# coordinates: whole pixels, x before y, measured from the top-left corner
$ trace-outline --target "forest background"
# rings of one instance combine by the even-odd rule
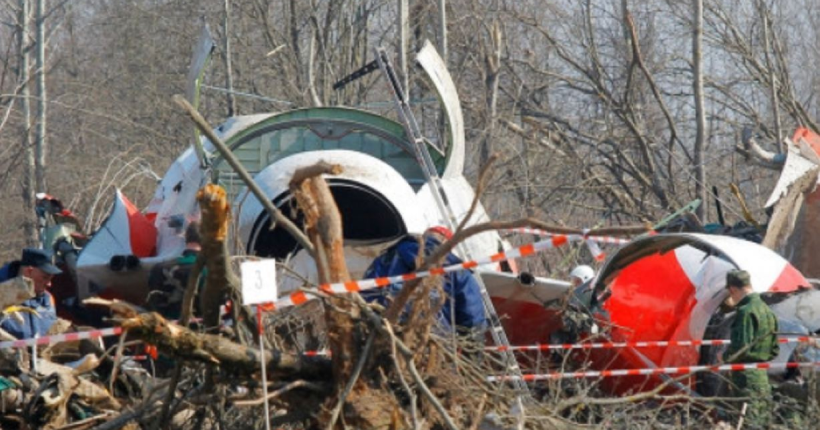
[[[758,220],[766,221],[762,207],[779,173],[760,150],[777,154],[798,125],[818,131],[820,76],[815,69],[820,60],[820,2],[809,0],[645,0],[572,1],[550,0],[169,0],[3,0],[0,10],[0,238],[0,261],[18,257],[20,247],[37,243],[33,194],[44,191],[64,201],[92,232],[106,216],[116,187],[145,208],[163,171],[192,142],[192,125],[170,98],[184,92],[195,40],[206,22],[218,44],[204,78],[200,110],[214,126],[229,116],[321,106],[351,106],[395,117],[388,88],[379,74],[372,74],[337,92],[331,85],[371,60],[376,45],[401,53],[400,35],[405,33],[408,57],[429,38],[446,58],[464,109],[468,154],[467,175],[472,181],[492,153],[501,154],[483,201],[494,219],[539,218],[549,223],[586,227],[653,221],[699,197],[705,202],[697,214],[706,222],[718,221],[711,187],[717,187],[728,224],[742,220],[739,204],[728,191],[730,182],[738,185]],[[438,107],[419,73],[411,66],[407,75],[412,99],[422,118],[434,117]]]

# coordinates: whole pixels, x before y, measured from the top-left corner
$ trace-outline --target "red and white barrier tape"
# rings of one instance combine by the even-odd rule
[[[484,348],[485,351],[525,351],[548,350],[594,349],[636,348],[655,347],[684,346],[725,345],[731,344],[731,341],[727,339],[721,339],[717,340],[664,341],[611,342],[591,343],[561,344],[541,344],[522,346],[489,346]],[[778,343],[806,343],[820,341],[820,339],[809,336],[801,336],[797,337],[784,337],[778,339]],[[329,355],[329,351],[324,350],[318,351],[306,351],[301,354],[309,357]]]
[[[318,286],[318,291],[330,294],[357,292],[384,287],[390,284],[444,274],[456,271],[471,269],[480,266],[497,263],[504,260],[525,257],[544,250],[559,247],[569,242],[578,242],[589,241],[595,243],[605,243],[622,245],[631,242],[627,239],[608,236],[589,236],[581,234],[575,234],[567,235],[550,233],[544,230],[524,228],[504,230],[513,232],[539,234],[550,238],[532,243],[483,258],[449,266],[434,268],[424,271],[395,276],[328,284],[322,284]],[[280,299],[272,305],[274,310],[303,304],[311,299],[306,292],[298,291]]]
[[[564,379],[571,378],[575,379],[605,377],[642,376],[665,374],[684,374],[705,371],[719,372],[724,371],[738,371],[760,369],[764,370],[771,369],[780,369],[804,367],[820,367],[820,362],[787,362],[783,363],[760,363],[713,365],[704,365],[640,369],[623,369],[596,371],[562,372],[554,372],[543,374],[527,374],[520,376],[491,376],[487,378],[488,382],[501,382],[515,380],[531,381]]]
[[[339,283],[325,284],[319,285],[318,290],[325,293],[331,294],[357,292],[384,287],[390,284],[424,278],[436,275],[443,275],[451,272],[471,269],[476,267],[495,263],[509,259],[525,257],[544,250],[560,247],[570,241],[581,241],[585,239],[582,235],[553,235],[550,239],[528,244],[487,257],[448,266],[432,268],[426,271],[417,272],[389,277],[385,277]],[[279,299],[274,305],[274,309],[301,305],[309,300],[308,293],[299,291]]]
[[[594,240],[589,238],[588,234],[588,230],[584,230],[584,236],[588,238],[585,241],[585,242],[590,252],[593,257],[597,262],[601,262],[605,260],[606,255],[601,249],[598,243]]]
[[[591,343],[559,344],[541,344],[521,346],[496,346],[484,348],[489,351],[550,350],[592,349],[638,348],[655,347],[684,346],[724,345],[728,345],[732,342],[727,339],[717,339],[715,340],[662,341],[609,342]],[[798,337],[785,337],[777,339],[779,343],[805,343],[819,340],[810,336],[800,336]]]
[[[589,235],[583,234],[585,235],[568,235],[571,236],[578,236],[585,240],[589,240],[598,243],[622,245],[629,243],[632,240],[623,238],[611,236],[605,236]],[[530,234],[547,237],[560,236],[560,235],[539,229],[527,228],[515,228],[511,229],[505,229],[501,231],[516,233]]]
[[[119,335],[123,332],[121,327],[110,328],[80,332],[75,332],[43,337],[10,341],[6,341],[0,342],[0,349],[17,348],[29,347],[35,345],[47,345],[56,343],[113,336]]]

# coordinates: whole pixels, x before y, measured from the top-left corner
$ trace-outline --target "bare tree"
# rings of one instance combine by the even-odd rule
[[[30,9],[28,0],[19,0],[18,5],[19,9],[18,14],[18,80],[21,90],[21,131],[24,166],[23,170],[22,191],[23,207],[32,210],[35,204],[35,161],[31,136],[31,118],[29,76],[29,52],[30,46],[29,29]],[[37,232],[31,214],[23,220],[24,240],[27,246],[34,246],[37,240]]]
[[[225,76],[227,111],[227,116],[230,117],[236,115],[236,104],[233,91],[234,91],[232,66],[231,43],[230,44],[231,32],[230,26],[231,18],[231,11],[230,0],[224,0],[224,7],[223,34],[223,40]]]
[[[704,108],[702,58],[703,14],[703,0],[693,0],[693,40],[692,50],[694,78],[693,83],[693,90],[695,105],[696,136],[694,146],[694,166],[696,185],[695,196],[701,200],[702,204],[698,207],[696,214],[700,219],[704,219],[705,207],[707,200],[706,169],[704,165],[704,150],[706,138],[706,121]]]
[[[46,42],[45,33],[45,21],[46,17],[45,8],[45,0],[37,0],[36,7],[35,23],[36,29],[36,53],[35,57],[36,61],[35,71],[37,99],[37,125],[35,141],[35,170],[36,190],[40,192],[46,192],[46,158],[47,152],[46,129],[46,104],[47,100],[46,83],[45,46]]]

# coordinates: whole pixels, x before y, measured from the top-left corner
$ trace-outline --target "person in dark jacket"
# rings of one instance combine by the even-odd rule
[[[763,302],[758,293],[754,293],[751,285],[749,272],[741,270],[734,270],[727,273],[726,287],[737,310],[731,328],[730,345],[724,355],[724,361],[728,363],[751,363],[766,362],[775,358],[779,354],[778,333],[778,320],[767,304]],[[732,372],[731,377],[735,396],[749,398],[746,416],[748,425],[753,428],[766,428],[771,421],[769,410],[769,402],[772,397],[772,390],[766,370],[756,369]]]
[[[27,248],[23,250],[21,259],[7,264],[0,269],[0,283],[22,275],[31,280],[33,284],[35,297],[24,301],[21,306],[32,309],[33,313],[25,313],[21,312],[7,316],[0,323],[0,328],[18,339],[24,339],[46,335],[51,327],[57,320],[55,300],[52,295],[48,292],[53,276],[62,273],[60,269],[54,265],[51,254],[45,250],[33,248]],[[21,319],[17,320],[18,315]]]
[[[471,272],[463,270],[443,274],[443,290],[446,296],[438,318],[444,327],[450,327],[453,320],[457,328],[469,329],[480,328],[485,324],[485,314],[479,285]],[[366,271],[364,277],[369,278],[386,277],[412,273],[417,270],[416,262],[419,252],[419,242],[416,236],[408,235],[382,253],[370,266]],[[444,227],[432,227],[423,234],[425,256],[429,256],[443,241],[452,237],[452,233]],[[396,295],[404,285],[400,282],[375,290],[366,291],[361,294],[368,302],[377,302],[386,307],[389,303],[391,297]],[[444,267],[462,262],[459,258],[450,252],[443,262]]]

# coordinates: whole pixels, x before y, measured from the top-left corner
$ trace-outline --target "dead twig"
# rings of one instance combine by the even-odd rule
[[[461,231],[466,225],[471,218],[480,201],[480,198],[483,194],[486,188],[487,182],[489,179],[492,165],[498,160],[499,156],[496,152],[488,158],[486,163],[481,169],[478,181],[472,202],[470,207],[457,227],[455,232]]]
[[[110,417],[115,413],[110,411],[103,412],[104,413],[68,424],[55,430],[80,430],[91,427],[95,423]]]
[[[418,419],[418,415],[416,403],[417,399],[415,392],[410,387],[404,375],[399,362],[396,347],[396,337],[391,326],[388,322],[384,321],[384,328],[389,334],[391,341],[391,353],[398,378],[409,399],[411,414],[411,418],[414,429],[418,429],[420,424]]]
[[[122,356],[125,341],[127,337],[128,332],[126,328],[120,337],[114,359],[114,363],[112,371],[110,378],[109,387],[110,392],[114,394],[114,386],[117,376]]]
[[[245,407],[262,405],[266,400],[269,401],[287,392],[297,388],[307,388],[319,392],[327,391],[323,387],[315,383],[303,380],[298,380],[289,383],[283,387],[276,390],[276,391],[269,393],[267,397],[261,397],[256,399],[246,400],[237,400],[233,402],[233,405],[237,407]]]

